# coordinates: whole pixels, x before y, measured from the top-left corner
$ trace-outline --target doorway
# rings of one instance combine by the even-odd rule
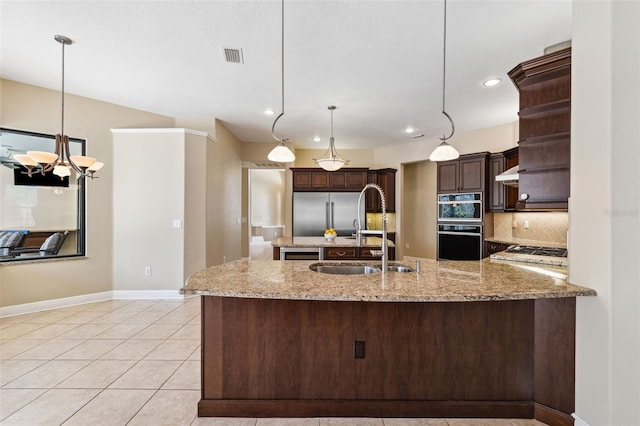
[[[250,259],[272,259],[272,250],[271,241],[284,235],[286,218],[285,209],[285,169],[248,169],[248,235],[249,255]]]

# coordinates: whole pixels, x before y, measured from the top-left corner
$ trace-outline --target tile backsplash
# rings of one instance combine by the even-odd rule
[[[367,229],[374,230],[382,230],[382,213],[366,213],[366,223]],[[396,228],[396,213],[387,213],[387,232],[395,232]]]
[[[568,212],[556,212],[552,213],[542,212],[518,212],[516,213],[498,213],[494,214],[494,237],[498,238],[511,239],[513,238],[565,244],[567,243],[568,220]],[[528,223],[528,229],[524,227]]]

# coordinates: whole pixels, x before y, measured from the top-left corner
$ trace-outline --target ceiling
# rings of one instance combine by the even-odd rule
[[[281,112],[281,2],[268,0],[238,1],[0,1],[1,48],[1,77],[60,91],[61,84],[61,47],[52,37],[61,33],[75,42],[65,50],[65,92],[165,115],[189,120],[219,118],[241,141],[274,143],[270,131],[274,118],[262,113],[268,108]],[[330,114],[326,106],[334,104],[334,134],[338,150],[388,146],[413,140],[404,130],[408,125],[416,128],[415,135],[433,138],[450,132],[449,123],[442,114],[443,1],[357,1],[285,0],[285,114],[276,125],[276,132],[290,139],[297,148],[325,149],[330,133]],[[571,0],[449,0],[447,4],[447,43],[446,110],[454,120],[457,132],[517,121],[518,95],[506,73],[520,62],[542,55],[545,47],[571,39]],[[242,49],[244,64],[226,62],[222,48]],[[488,89],[481,84],[486,78],[502,77],[502,84]],[[312,142],[313,136],[321,136],[322,142]]]

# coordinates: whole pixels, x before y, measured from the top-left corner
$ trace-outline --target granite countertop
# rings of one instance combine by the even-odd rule
[[[323,237],[282,237],[272,240],[272,247],[356,247],[356,240],[357,239],[337,236],[332,241],[328,241]],[[378,237],[367,236],[362,247],[381,247],[382,238]],[[387,240],[388,247],[394,247],[394,243],[390,240]]]
[[[188,294],[195,294],[231,297],[277,299],[392,302],[430,302],[508,300],[586,296],[597,295],[594,290],[570,284],[566,280],[566,268],[549,266],[537,266],[487,259],[479,261],[437,261],[429,259],[421,259],[421,273],[411,272],[380,272],[368,275],[339,275],[314,272],[308,268],[312,263],[335,264],[380,264],[380,262],[332,262],[252,260],[242,259],[198,271],[188,278],[184,290]],[[389,262],[415,267],[414,262]]]

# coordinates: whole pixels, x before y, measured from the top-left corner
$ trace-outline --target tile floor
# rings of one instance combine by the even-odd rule
[[[340,425],[385,426],[415,425],[452,426],[530,426],[543,424],[532,420],[487,419],[483,420],[451,419],[363,419],[359,418],[259,419],[197,418],[196,409],[200,394],[200,297],[191,297],[184,300],[113,300],[0,319],[0,425],[92,425],[201,425],[266,426],[293,425],[336,426]]]

